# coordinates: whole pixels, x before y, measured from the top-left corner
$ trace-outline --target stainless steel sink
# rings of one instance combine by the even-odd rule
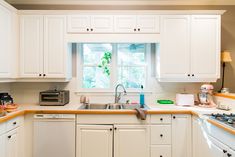
[[[109,105],[107,104],[84,104],[80,107],[79,108],[79,109],[90,110],[104,110],[109,108]]]
[[[138,104],[119,104],[111,103],[109,104],[84,104],[80,107],[77,109],[82,110],[133,110],[137,108],[140,108],[140,105]],[[145,105],[143,109],[148,109],[149,107]]]

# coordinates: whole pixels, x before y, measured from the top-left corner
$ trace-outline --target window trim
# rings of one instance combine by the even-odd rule
[[[110,64],[111,69],[110,80],[110,88],[89,88],[91,89],[82,88],[83,78],[83,58],[82,45],[81,43],[77,43],[76,45],[77,67],[77,73],[76,78],[78,82],[77,87],[77,93],[85,94],[92,93],[95,95],[100,95],[97,93],[101,93],[107,95],[111,95],[107,93],[114,93],[114,89],[117,83],[118,79],[117,72],[112,72],[119,67],[120,67],[117,62],[117,44],[119,43],[111,43],[113,47],[112,52],[113,50],[111,65]],[[146,84],[144,88],[144,92],[147,93],[152,93],[151,89],[151,85],[148,84],[151,78],[151,61],[152,63],[151,54],[151,44],[147,43],[146,44],[146,59],[146,64],[144,65],[138,65],[128,66],[131,67],[145,67],[146,71],[146,76],[145,80]],[[132,93],[134,95],[138,94],[140,90],[137,88],[128,88],[126,89],[128,93]],[[95,65],[91,66],[92,67],[96,66]],[[94,44],[96,44],[95,41]]]

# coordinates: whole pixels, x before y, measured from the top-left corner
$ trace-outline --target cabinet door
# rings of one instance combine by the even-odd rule
[[[160,20],[159,16],[155,15],[138,15],[137,18],[137,32],[140,33],[160,33]]]
[[[6,140],[6,135],[4,134],[2,135],[0,135],[0,157],[6,157],[6,141],[5,138]]]
[[[136,23],[136,15],[118,15],[114,16],[114,32],[121,33],[133,33],[137,32]]]
[[[194,78],[214,78],[214,79],[219,78],[220,72],[220,20],[220,16],[218,15],[194,15],[196,16],[192,16],[192,34],[191,53],[192,53],[191,57],[192,65],[191,69],[191,73],[194,74]]]
[[[113,126],[111,125],[78,125],[77,128],[77,145],[76,147],[77,157],[112,157],[113,149]]]
[[[114,126],[114,157],[149,157],[149,131],[148,126],[139,125],[131,126],[118,125]]]
[[[67,31],[69,33],[82,33],[86,32],[85,33],[90,31],[90,16],[88,15],[70,15],[68,16]]]
[[[191,157],[191,151],[192,147],[191,142],[192,142],[191,135],[191,115],[173,115],[172,124],[172,157]]]
[[[111,15],[93,15],[95,16],[91,16],[91,32],[100,33],[104,33],[113,32],[113,16]]]
[[[231,157],[235,157],[235,151],[231,149],[230,148],[229,153],[231,156]]]
[[[65,70],[65,63],[67,55],[65,55],[66,53],[65,32],[66,27],[65,22],[66,22],[66,18],[65,16],[55,15],[49,15],[44,17],[44,68],[44,73],[46,78],[64,78],[66,77]]]
[[[20,77],[25,78],[35,78],[39,77],[40,76],[38,75],[43,73],[43,16],[37,15],[24,15],[20,16]]]
[[[7,133],[6,140],[6,157],[19,157],[19,142],[18,133],[18,129],[15,129]]]
[[[189,16],[181,15],[171,15],[167,16],[167,15],[162,17],[161,21],[162,35],[162,41],[160,44],[160,54],[159,58],[160,64],[160,78],[171,79],[171,78],[176,79],[188,78],[188,74],[190,73],[190,24],[190,18]]]
[[[0,49],[1,47],[0,56],[1,60],[0,65],[0,78],[9,78],[11,74],[11,53],[11,30],[12,26],[11,19],[11,12],[2,6],[0,4],[0,27],[1,25],[0,34]]]

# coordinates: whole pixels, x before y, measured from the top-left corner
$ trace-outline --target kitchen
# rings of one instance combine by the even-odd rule
[[[166,2],[152,1],[76,1],[58,1],[58,5],[53,1],[19,1],[9,0],[8,3],[0,0],[0,21],[2,28],[0,32],[0,46],[3,50],[0,54],[3,59],[0,68],[0,93],[9,93],[13,99],[6,95],[7,100],[18,105],[5,105],[3,109],[9,112],[0,118],[0,157],[43,157],[52,156],[91,157],[95,156],[110,157],[125,157],[129,156],[152,157],[164,157],[235,156],[234,151],[235,136],[234,129],[229,123],[221,123],[221,116],[216,113],[227,113],[226,119],[235,110],[234,95],[220,93],[222,81],[222,73],[225,68],[223,92],[234,92],[234,73],[233,69],[234,33],[234,2],[230,1],[223,2],[218,0],[214,3],[206,1],[199,2],[193,1],[189,2],[177,1]],[[188,107],[197,97],[198,93],[204,94],[200,87],[211,82],[214,87],[213,92],[216,105],[229,111],[221,110],[208,106],[201,107],[195,106]],[[190,93],[177,96],[194,96],[184,100],[187,107],[182,106],[176,98],[176,93]],[[231,52],[229,60],[223,70],[221,52]],[[51,100],[59,100],[54,95],[59,95],[62,101],[57,104],[65,106],[47,106]],[[172,102],[179,105],[169,104],[162,105],[158,102]],[[211,92],[211,86],[206,86],[207,90]],[[140,104],[144,105],[143,109],[139,108]],[[211,94],[207,94],[211,99]]]

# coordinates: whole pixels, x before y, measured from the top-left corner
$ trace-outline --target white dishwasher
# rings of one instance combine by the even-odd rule
[[[36,114],[34,115],[33,134],[33,157],[75,157],[75,115],[71,114]]]

